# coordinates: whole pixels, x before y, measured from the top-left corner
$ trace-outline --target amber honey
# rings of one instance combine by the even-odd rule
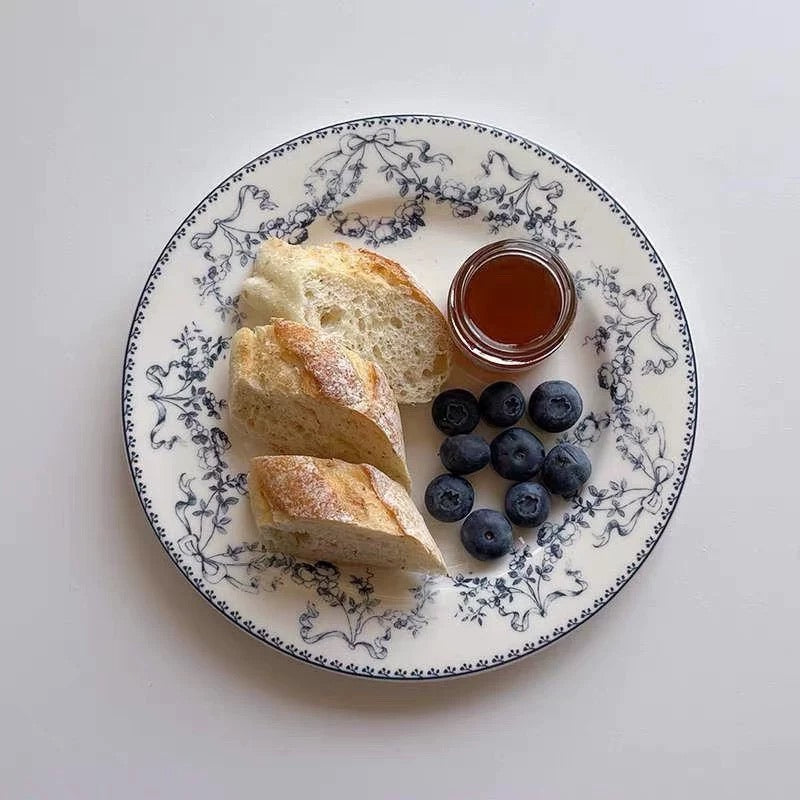
[[[484,368],[503,371],[517,371],[531,367],[551,354],[563,343],[574,319],[577,303],[575,286],[566,264],[554,253],[537,243],[521,240],[505,240],[487,245],[471,255],[459,269],[451,285],[448,300],[448,316],[454,341],[473,362]]]
[[[562,305],[562,294],[558,284],[549,269],[538,261],[525,256],[511,254],[498,256],[488,261],[476,271],[466,287],[464,296],[466,313],[478,328],[493,340],[501,343],[521,345],[547,336],[554,328],[560,316]]]

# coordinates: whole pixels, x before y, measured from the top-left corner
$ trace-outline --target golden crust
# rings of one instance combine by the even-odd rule
[[[372,466],[364,464],[351,464],[340,460],[287,455],[283,456],[263,456],[252,459],[248,478],[251,504],[257,525],[262,529],[282,528],[289,531],[295,522],[300,528],[310,523],[329,523],[350,525],[355,534],[370,538],[372,544],[384,544],[393,553],[400,551],[400,555],[383,564],[373,559],[369,562],[375,566],[397,566],[397,560],[410,569],[442,573],[447,571],[442,556],[422,517],[403,487]],[[297,554],[306,558],[307,551],[301,543]],[[351,561],[360,564],[357,554]],[[313,557],[325,558],[317,551]]]
[[[235,421],[251,432],[257,427],[249,417],[248,399],[254,391],[267,393],[273,391],[304,395],[324,405],[330,403],[362,415],[375,424],[375,437],[385,437],[396,457],[396,468],[390,471],[407,486],[411,484],[407,470],[401,420],[395,397],[380,367],[311,328],[288,320],[275,320],[273,324],[252,329],[242,327],[234,336],[231,345],[229,407]]]
[[[325,519],[352,523],[356,519],[348,512],[336,491],[334,484],[319,467],[329,461],[302,456],[285,456],[277,455],[252,458],[249,479],[249,489],[258,509],[257,516],[261,516],[261,524],[265,523],[267,512],[272,523],[277,517],[299,519]]]
[[[320,327],[308,315],[303,294],[305,281],[316,275],[339,276],[345,282],[371,286],[375,296],[384,297],[386,304],[385,316],[391,314],[392,303],[398,301],[397,292],[418,307],[425,317],[427,332],[424,341],[417,342],[425,354],[420,363],[420,369],[432,370],[440,384],[447,377],[452,357],[452,345],[446,320],[436,305],[400,264],[383,256],[365,249],[356,249],[341,241],[322,245],[291,245],[277,238],[269,238],[261,245],[250,277],[245,280],[242,292],[243,301],[250,310],[256,323],[268,322],[272,317],[282,317]],[[421,390],[405,377],[405,368],[398,365],[396,370],[383,363],[397,397],[403,402],[420,402],[431,399],[426,393],[436,389]],[[363,357],[371,360],[369,350],[378,338],[358,348]],[[329,333],[338,333],[348,343],[347,334],[332,329]],[[414,343],[409,341],[409,350]]]
[[[321,394],[331,400],[361,413],[373,420],[387,437],[398,456],[405,460],[405,451],[399,409],[394,395],[380,366],[373,362],[367,362],[357,353],[303,325],[285,320],[276,320],[273,325],[274,334],[281,347],[295,355],[300,361],[303,367],[314,380]]]
[[[319,335],[316,331],[298,323],[285,320],[275,320],[271,327],[274,338],[283,351],[291,354],[314,381],[320,395],[340,404],[364,412],[371,405],[370,388],[365,379],[366,370],[360,356]]]

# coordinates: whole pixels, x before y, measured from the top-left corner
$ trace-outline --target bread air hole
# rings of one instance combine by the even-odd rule
[[[398,329],[402,327],[402,322],[398,317],[394,316],[393,315],[390,319],[390,323],[393,327]]]
[[[320,324],[323,328],[332,326],[338,324],[342,319],[344,313],[342,308],[337,307],[333,307],[324,309],[320,316]]]

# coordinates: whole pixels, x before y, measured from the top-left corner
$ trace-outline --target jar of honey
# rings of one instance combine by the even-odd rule
[[[448,317],[455,343],[478,366],[497,371],[520,371],[531,367],[551,354],[563,343],[575,317],[577,305],[577,296],[572,276],[563,260],[547,248],[530,241],[509,239],[488,244],[469,256],[458,271],[451,285],[448,298]]]

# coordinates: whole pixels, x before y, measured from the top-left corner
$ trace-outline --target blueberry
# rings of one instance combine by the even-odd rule
[[[541,478],[544,484],[552,493],[567,497],[574,496],[591,475],[591,463],[585,451],[577,445],[565,443],[554,446],[546,456],[542,470]]]
[[[531,395],[529,406],[529,416],[536,426],[547,432],[563,432],[575,424],[582,414],[583,406],[581,396],[573,385],[565,381],[555,380],[540,384]]]
[[[511,486],[506,494],[505,501],[505,511],[507,516],[514,524],[524,527],[536,527],[542,524],[550,513],[550,496],[546,489],[540,484],[531,482],[523,482]]]
[[[479,421],[480,417],[478,402],[473,394],[463,389],[452,389],[440,393],[433,402],[432,409],[432,415],[433,421],[437,428],[447,435],[464,434],[469,433],[474,430]]]
[[[525,409],[525,398],[519,388],[513,383],[506,381],[499,381],[486,386],[479,399],[479,409],[483,418],[488,424],[498,427],[507,427],[515,424],[523,416]]]
[[[474,502],[474,491],[472,485],[464,478],[448,474],[443,474],[433,479],[428,486],[425,493],[425,504],[428,511],[435,519],[445,522],[454,522],[464,518],[470,511]]]
[[[498,474],[507,479],[517,481],[527,480],[535,475],[539,470],[544,459],[545,451],[541,442],[534,434],[522,428],[514,427],[506,430],[496,436],[491,443],[490,449],[492,465]]]
[[[476,434],[461,434],[448,437],[444,440],[440,448],[439,453],[442,464],[449,471],[458,475],[467,474],[478,471],[488,464],[490,460],[490,449],[488,443],[480,436]]]
[[[462,543],[467,551],[475,558],[483,561],[498,558],[508,553],[511,549],[513,541],[512,528],[507,518],[495,510],[485,509],[478,509],[470,514],[462,525],[460,534]]]

